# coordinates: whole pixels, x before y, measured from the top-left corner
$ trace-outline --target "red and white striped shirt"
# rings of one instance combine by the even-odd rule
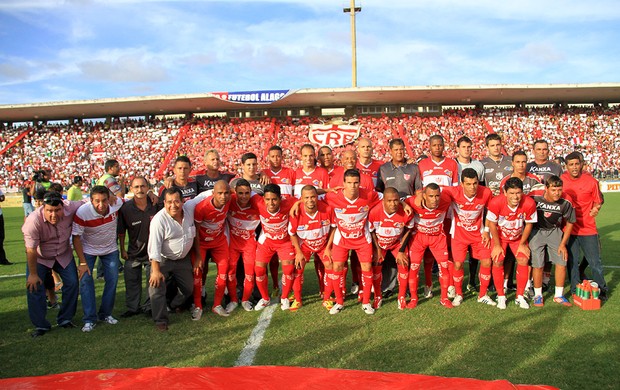
[[[79,207],[73,219],[72,234],[81,238],[84,253],[96,256],[105,255],[118,250],[117,241],[117,223],[118,211],[124,202],[118,201],[114,205],[110,205],[108,213],[104,216],[100,215],[95,209],[92,203],[86,203]]]

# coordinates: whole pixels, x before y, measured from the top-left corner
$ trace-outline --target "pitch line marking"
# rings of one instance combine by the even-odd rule
[[[234,366],[251,366],[258,350],[262,342],[267,329],[273,316],[274,311],[278,307],[277,303],[272,305],[264,309],[259,318],[257,324],[246,341],[245,345],[240,354],[237,360],[234,364]]]

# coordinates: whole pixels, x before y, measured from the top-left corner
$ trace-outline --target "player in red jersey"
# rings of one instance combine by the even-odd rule
[[[262,172],[271,179],[271,183],[278,185],[280,187],[282,199],[286,199],[293,198],[293,191],[295,180],[295,171],[290,168],[282,166],[283,152],[282,148],[278,145],[274,145],[269,148],[268,153],[269,168]],[[279,263],[277,256],[274,255],[269,264],[269,271],[271,276],[273,291],[273,296],[277,297],[279,293],[278,279]]]
[[[444,156],[445,145],[444,138],[440,135],[435,134],[429,137],[429,156],[419,161],[418,166],[423,187],[433,182],[442,188],[454,186],[458,186],[458,163],[453,159]],[[432,269],[433,259],[427,251],[424,261],[425,283],[425,297],[432,297]],[[453,282],[453,262],[448,262],[448,279],[449,285],[448,294],[449,298],[455,298],[456,292]],[[450,247],[450,238],[448,230],[451,225],[450,216],[448,215],[444,224],[446,231],[446,238]]]
[[[332,149],[328,146],[321,146],[318,151],[317,158],[320,166],[327,170],[330,182],[335,175],[342,176],[344,172],[344,168],[341,166],[335,165],[335,161]]]
[[[294,195],[299,199],[301,196],[301,188],[306,185],[313,185],[317,190],[320,195],[325,193],[329,185],[329,176],[327,170],[316,165],[316,156],[314,146],[310,144],[304,144],[300,149],[301,167],[295,171]]]
[[[343,184],[344,178],[344,172],[348,169],[357,169],[357,153],[353,150],[344,150],[341,155],[341,159],[342,169],[340,171],[336,171],[330,178],[329,188],[341,188]],[[360,190],[364,190],[371,191],[375,189],[374,183],[371,176],[367,174],[360,172]]]
[[[201,201],[195,208],[194,218],[197,231],[194,247],[197,261],[194,262],[194,287],[193,294],[195,307],[192,312],[192,320],[199,320],[202,315],[201,293],[202,289],[202,273],[208,253],[217,266],[217,271],[214,300],[212,311],[221,316],[228,316],[228,313],[221,305],[227,283],[229,272],[229,250],[226,225],[226,218],[230,203],[231,195],[229,184],[223,180],[215,183],[212,195]],[[235,268],[231,272],[234,277]]]
[[[523,295],[528,278],[528,261],[530,254],[528,239],[533,228],[533,224],[537,222],[537,215],[536,204],[530,197],[523,194],[523,182],[518,178],[514,177],[507,180],[503,187],[504,193],[492,199],[489,203],[486,224],[489,228],[493,243],[491,257],[494,263],[493,270],[493,277],[498,296],[497,301],[497,308],[506,309],[506,299],[503,286],[504,274],[503,264],[506,248],[510,247],[517,260],[517,298],[514,303],[527,310],[529,306]]]
[[[452,302],[453,306],[459,306],[463,300],[462,282],[464,277],[463,264],[467,256],[469,247],[473,257],[481,261],[480,276],[481,285],[478,302],[495,305],[494,301],[486,295],[491,276],[491,266],[490,235],[483,222],[484,212],[492,197],[491,191],[486,187],[479,185],[478,174],[473,168],[464,168],[461,174],[461,185],[457,187],[447,187],[442,190],[451,199],[453,216],[450,230],[451,236],[451,252],[454,263],[453,280],[456,292],[456,296]]]
[[[405,296],[408,285],[409,264],[406,252],[408,231],[414,226],[412,216],[405,213],[401,205],[398,191],[394,187],[389,187],[384,190],[382,203],[375,206],[371,209],[368,218],[375,251],[375,256],[373,260],[373,285],[375,293],[373,308],[378,309],[382,304],[381,286],[382,282],[382,269],[381,265],[386,256],[393,256],[397,264],[399,288],[398,297],[398,307],[401,311],[406,307]]]
[[[296,253],[295,258],[295,272],[293,286],[295,298],[289,310],[296,311],[302,306],[302,298],[303,276],[305,265],[312,255],[324,264],[325,270],[325,279],[319,282],[324,283],[323,306],[330,310],[333,305],[329,299],[333,290],[333,270],[331,261],[324,257],[324,251],[332,229],[332,209],[324,202],[319,202],[316,187],[306,184],[301,191],[301,199],[303,207],[297,216],[290,217],[288,230]]]
[[[373,153],[373,149],[372,142],[367,138],[359,138],[358,140],[357,149],[359,158],[356,166],[360,173],[367,175],[371,177],[376,188],[378,177],[378,172],[383,162],[376,160],[372,158]]]
[[[374,314],[374,310],[370,302],[370,298],[373,274],[372,269],[372,252],[371,237],[368,224],[368,213],[373,206],[380,202],[381,198],[376,191],[359,191],[360,173],[354,169],[345,170],[343,189],[335,193],[328,193],[326,197],[328,204],[333,208],[334,229],[324,253],[325,257],[331,258],[336,277],[333,281],[336,298],[336,304],[330,309],[330,314],[337,314],[343,309],[344,301],[342,289],[344,282],[344,265],[348,258],[350,249],[356,251],[362,267],[362,284],[364,292],[362,299],[362,308],[366,314]]]
[[[236,183],[227,218],[227,222],[230,236],[229,255],[229,264],[233,270],[237,268],[236,266],[240,256],[243,258],[244,277],[243,290],[241,304],[244,310],[249,311],[253,310],[252,304],[249,300],[254,287],[254,273],[257,243],[256,240],[256,229],[260,222],[258,209],[252,207],[250,203],[251,191],[251,185],[246,179],[240,179]],[[229,290],[231,298],[231,302],[226,306],[226,310],[229,314],[237,307],[236,284],[236,274],[232,276],[229,274]]]
[[[272,257],[277,254],[282,266],[283,273],[282,280],[281,306],[282,310],[288,310],[290,306],[288,295],[292,288],[295,256],[295,251],[288,233],[289,211],[296,200],[292,199],[282,200],[281,196],[280,187],[272,183],[265,186],[264,191],[264,198],[254,194],[249,202],[259,210],[262,230],[258,239],[255,267],[256,283],[262,297],[256,305],[254,310],[262,310],[270,304],[266,267]]]
[[[441,188],[436,183],[429,183],[423,190],[420,204],[420,198],[416,199],[411,197],[404,200],[414,208],[416,232],[410,245],[409,252],[410,265],[409,284],[411,299],[407,308],[415,308],[417,304],[418,271],[426,250],[429,249],[438,264],[439,270],[439,278],[441,289],[441,305],[447,308],[453,308],[452,304],[448,297],[449,278],[448,267],[448,253],[446,236],[443,224],[451,204],[450,198],[441,192]]]

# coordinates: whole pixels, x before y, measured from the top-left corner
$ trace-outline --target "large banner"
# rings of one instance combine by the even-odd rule
[[[318,145],[323,146],[337,147],[346,145],[356,140],[360,135],[361,125],[357,124],[357,120],[344,121],[340,118],[318,124],[309,124],[309,130],[308,137],[311,142]]]
[[[211,92],[214,96],[222,100],[239,103],[265,104],[269,104],[281,99],[289,93],[289,90],[265,90],[263,91],[228,92]]]
[[[600,183],[602,192],[620,192],[620,181],[601,181]]]

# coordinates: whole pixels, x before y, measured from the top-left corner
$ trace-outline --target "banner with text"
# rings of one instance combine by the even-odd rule
[[[289,93],[289,90],[266,90],[262,91],[229,92],[212,92],[213,95],[219,99],[237,103],[267,104],[269,104],[278,101]]]
[[[608,192],[620,192],[620,181],[601,181],[600,183],[601,187],[601,191],[605,193]]]
[[[340,119],[336,119],[329,122],[317,124],[310,124],[308,136],[310,142],[322,146],[326,145],[332,147],[337,147],[346,145],[353,142],[360,136],[361,126],[355,120],[346,122]]]

